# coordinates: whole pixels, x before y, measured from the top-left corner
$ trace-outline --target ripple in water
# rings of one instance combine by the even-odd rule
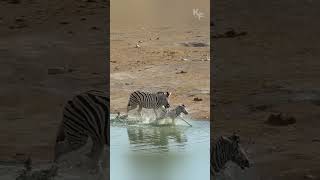
[[[181,120],[176,120],[176,125],[164,126],[156,126],[145,123],[126,125],[122,123],[112,123],[110,127],[110,146],[111,150],[110,155],[110,164],[111,162],[110,172],[111,179],[118,180],[164,180],[175,180],[179,179],[190,180],[199,179],[206,180],[210,180],[210,156],[209,152],[210,144],[210,127],[208,121],[196,121],[188,119],[188,122],[193,125],[191,127]]]

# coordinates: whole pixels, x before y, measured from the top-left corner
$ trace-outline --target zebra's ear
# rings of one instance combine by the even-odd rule
[[[232,136],[231,137],[232,141],[239,143],[240,143],[240,136],[238,135],[234,132]]]

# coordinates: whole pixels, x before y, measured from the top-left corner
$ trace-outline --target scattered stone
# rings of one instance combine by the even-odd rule
[[[74,34],[74,32],[70,30],[71,31],[66,32],[69,34]]]
[[[188,61],[190,59],[184,58],[181,59],[184,61]]]
[[[256,106],[252,105],[247,105],[249,106],[249,110],[253,112],[262,111],[264,111],[268,109],[272,108],[272,105],[260,105]]]
[[[135,47],[138,48],[142,47],[137,43]]]
[[[84,17],[79,20],[83,21],[88,20]]]
[[[21,2],[21,0],[9,0],[8,3],[11,4],[20,4]]]
[[[95,26],[91,27],[92,30],[99,30],[99,28]]]
[[[281,113],[277,114],[271,114],[268,118],[266,122],[267,124],[275,126],[284,126],[292,124],[295,124],[296,123],[296,119],[293,117],[286,115],[284,115]]]
[[[210,46],[206,43],[198,42],[185,42],[180,44],[184,45],[182,46],[189,47],[205,47]]]
[[[196,97],[192,100],[195,101],[202,101],[202,99],[197,97]]]
[[[18,17],[14,19],[16,20],[14,21],[19,22],[24,22],[25,21],[22,17]]]
[[[144,41],[139,40],[138,43],[142,43]]]
[[[61,67],[62,68],[56,67],[58,68],[49,68],[48,71],[48,75],[53,75],[62,74],[66,73],[67,70],[65,68]]]
[[[316,179],[316,177],[315,176],[310,174],[306,174],[305,176],[304,174],[304,179]]]
[[[61,25],[65,25],[70,24],[70,22],[64,21],[60,22]]]
[[[161,38],[157,37],[156,40],[159,40]]]
[[[312,142],[320,142],[320,139],[312,139]]]
[[[233,38],[235,37],[247,35],[247,32],[243,31],[244,32],[238,32],[240,33],[236,32],[233,28],[229,28],[231,29],[227,31],[223,34],[218,34],[213,36],[213,38]]]
[[[188,72],[182,70],[178,72],[175,73],[178,74],[183,74]]]

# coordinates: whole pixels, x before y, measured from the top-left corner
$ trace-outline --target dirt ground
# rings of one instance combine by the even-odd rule
[[[320,46],[317,34],[320,29],[320,25],[315,21],[319,15],[318,9],[320,2],[309,0],[282,0],[256,1],[252,0],[236,1],[227,0],[223,1],[215,0],[213,4],[214,24],[212,33],[213,59],[214,67],[210,70],[214,73],[212,81],[214,93],[210,95],[215,101],[212,112],[213,128],[211,134],[215,137],[222,134],[226,135],[238,130],[243,144],[248,150],[249,157],[254,163],[251,169],[241,173],[247,174],[240,179],[283,180],[320,179],[320,148],[319,137],[320,120],[320,108],[319,103],[320,97],[319,74],[320,70],[319,51]],[[270,114],[280,112],[285,113],[296,118],[296,124],[281,127],[264,124]],[[216,34],[222,34],[229,30],[233,28],[235,32],[247,32],[247,35],[231,38],[217,38]]]
[[[111,32],[110,36],[111,68],[110,90],[111,102],[111,112],[117,112],[126,113],[126,108],[130,93],[136,90],[153,91],[171,91],[170,104],[174,107],[180,104],[185,104],[190,113],[190,116],[195,119],[209,120],[210,104],[210,49],[209,37],[210,33],[209,24],[209,1],[202,0],[198,2],[190,1],[168,1],[158,2],[157,6],[161,11],[152,8],[155,4],[148,1],[141,0],[136,3],[130,5],[130,1],[120,2],[111,2]],[[193,16],[193,8],[199,8],[199,12],[204,13],[205,17],[199,19]],[[172,7],[161,8],[167,4]],[[183,2],[186,6],[177,6]],[[195,97],[201,100],[199,101],[194,101]],[[144,13],[147,17],[139,16]]]
[[[104,1],[87,1],[31,0],[9,1],[0,1],[0,79],[0,100],[0,115],[1,119],[0,134],[0,162],[23,160],[26,156],[30,155],[34,162],[45,161],[51,161],[53,156],[53,148],[57,128],[62,119],[61,114],[64,103],[78,93],[90,89],[107,90],[107,76],[108,70],[107,63],[108,45],[103,37],[107,37],[107,7]]]

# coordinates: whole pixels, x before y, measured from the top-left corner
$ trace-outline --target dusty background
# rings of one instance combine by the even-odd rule
[[[160,1],[138,0],[133,2],[129,1],[111,1],[111,33],[110,37],[111,67],[110,91],[111,99],[111,112],[115,112],[119,111],[125,113],[130,93],[136,90],[157,91],[169,91],[173,93],[170,99],[173,108],[182,103],[186,105],[192,117],[196,119],[204,119],[209,120],[210,102],[209,96],[210,92],[210,57],[209,49],[210,45],[209,40],[210,31],[209,21],[210,13],[208,0],[194,1],[190,0]],[[193,15],[193,9],[198,8],[200,12],[204,13],[204,17],[199,19]],[[202,101],[194,101],[194,98],[202,99]],[[135,47],[138,43],[139,48]]]
[[[320,96],[319,75],[320,71],[319,50],[320,45],[317,34],[320,30],[320,26],[316,20],[319,16],[320,1],[307,0],[277,0],[261,1],[247,0],[241,1],[217,0],[213,2],[214,25],[212,35],[222,34],[232,28],[237,32],[247,31],[247,35],[234,38],[212,38],[214,59],[213,60],[214,66],[211,70],[214,74],[212,81],[214,87],[212,97],[216,101],[213,110],[213,135],[229,134],[238,129],[244,145],[248,149],[249,155],[254,163],[253,169],[239,173],[238,179],[285,180],[320,179],[320,148],[319,137],[320,120],[320,108],[319,104]],[[297,119],[296,124],[280,127],[264,124],[270,114],[278,112],[287,113]]]
[[[30,155],[34,162],[51,160],[53,156],[53,146],[58,125],[61,120],[61,114],[64,103],[78,93],[90,89],[107,89],[107,45],[107,23],[106,19],[107,11],[106,2],[100,1],[82,1],[36,0],[6,1],[2,0],[0,4],[0,88],[0,119],[1,123],[0,130],[0,161],[19,161]]]

